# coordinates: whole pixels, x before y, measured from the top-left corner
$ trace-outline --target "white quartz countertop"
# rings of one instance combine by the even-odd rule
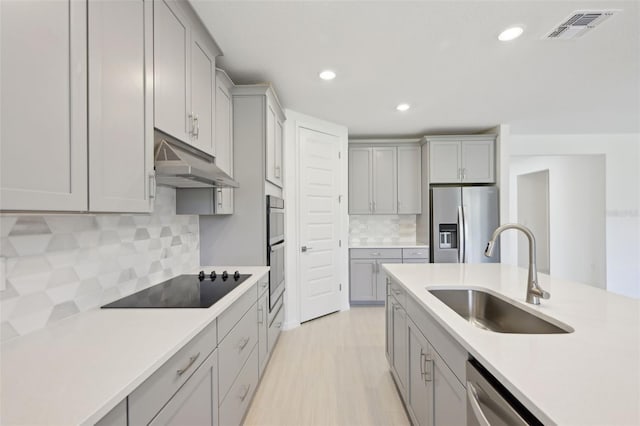
[[[97,309],[68,318],[51,327],[3,343],[0,353],[0,425],[61,425],[94,424],[114,407],[268,272],[269,267],[239,267],[204,266],[195,271],[238,271],[252,276],[208,309]]]
[[[429,245],[421,243],[415,242],[366,242],[349,242],[349,248],[423,248],[428,249]]]
[[[527,271],[518,267],[498,264],[388,264],[383,266],[390,276],[403,285],[452,336],[545,424],[574,425],[640,425],[640,301],[610,293],[590,286],[539,274],[540,286],[551,293],[551,298],[536,306],[525,303]],[[496,333],[480,329],[469,323],[431,294],[425,289],[440,287],[477,287],[486,288],[514,300],[526,310],[532,310],[566,323],[576,331],[569,334],[530,335]]]

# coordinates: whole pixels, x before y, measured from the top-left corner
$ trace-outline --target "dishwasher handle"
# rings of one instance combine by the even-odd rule
[[[481,408],[477,392],[474,386],[471,382],[467,382],[467,399],[472,410],[472,413],[477,421],[478,426],[491,426],[484,413]]]

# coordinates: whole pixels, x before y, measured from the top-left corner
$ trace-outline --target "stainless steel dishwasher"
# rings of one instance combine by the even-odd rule
[[[475,359],[467,361],[467,426],[506,426],[529,425],[543,425],[540,421],[530,412],[496,379]]]

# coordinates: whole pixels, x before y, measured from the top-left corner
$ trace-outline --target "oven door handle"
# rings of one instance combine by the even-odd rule
[[[285,242],[283,241],[276,244],[270,246],[270,250],[272,254],[278,250],[284,249],[285,245]]]

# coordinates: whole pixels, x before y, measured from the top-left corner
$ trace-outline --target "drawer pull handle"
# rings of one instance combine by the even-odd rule
[[[380,256],[380,252],[371,252],[370,255],[373,256]]]
[[[239,351],[241,351],[246,347],[250,340],[250,337],[245,337],[247,338],[242,339],[238,347],[239,349]]]
[[[239,398],[242,403],[246,398],[249,392],[251,387],[250,385],[246,385],[245,387],[244,385],[244,389],[241,395],[239,395]]]
[[[199,352],[195,355],[190,357],[188,364],[183,368],[182,369],[178,369],[177,372],[178,376],[181,376],[193,365],[200,355],[200,352]]]

